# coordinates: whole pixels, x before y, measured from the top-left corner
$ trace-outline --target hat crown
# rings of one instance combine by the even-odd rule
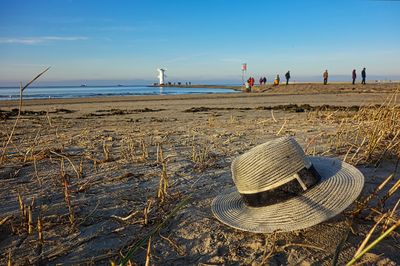
[[[301,170],[305,168],[309,168],[311,164],[310,160],[306,157],[303,150],[293,137],[283,137],[266,142],[251,149],[247,152],[237,157],[232,163],[231,169],[232,173],[232,177],[239,193],[244,194],[249,194],[267,191],[280,186],[296,178],[296,174]]]

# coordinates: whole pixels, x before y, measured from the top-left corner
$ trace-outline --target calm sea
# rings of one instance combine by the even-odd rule
[[[93,86],[77,87],[63,87],[60,86],[56,87],[29,87],[25,90],[23,95],[24,99],[34,99],[57,98],[73,98],[96,97],[114,96],[135,95],[167,95],[190,94],[205,94],[228,93],[236,93],[237,91],[230,89],[198,88],[167,87],[128,86],[103,86],[97,87]],[[0,89],[0,100],[14,100],[19,98],[19,88],[12,88],[4,87]]]

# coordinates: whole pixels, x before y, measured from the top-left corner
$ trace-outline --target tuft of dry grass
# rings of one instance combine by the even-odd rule
[[[192,145],[191,160],[194,164],[194,168],[201,172],[212,164],[212,153],[211,151],[212,145],[209,139],[203,140],[196,140],[195,136],[193,136]]]
[[[336,131],[336,133],[330,140],[331,148],[338,153],[344,154],[344,160],[352,164],[369,163],[377,165],[385,158],[390,157],[400,157],[400,119],[400,107],[396,103],[397,92],[386,99],[381,105],[367,106],[362,107],[350,117],[343,118]]]
[[[125,160],[129,162],[135,163],[142,162],[147,162],[149,158],[149,149],[150,144],[142,137],[138,137],[130,135],[128,136],[124,136],[121,140],[120,144],[121,148],[121,157]]]

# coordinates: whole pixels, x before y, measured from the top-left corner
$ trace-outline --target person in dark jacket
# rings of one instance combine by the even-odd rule
[[[366,68],[363,68],[362,73],[361,71],[362,81],[361,83],[365,85],[366,83]]]
[[[287,73],[285,75],[286,81],[286,85],[288,85],[289,81],[290,77],[291,79],[290,72],[291,71],[287,71]]]
[[[355,68],[354,70],[353,68],[352,75],[352,83],[354,86],[356,78],[357,77],[356,72]]]
[[[325,72],[323,74],[323,84],[326,85],[327,85],[328,79],[328,72],[326,69]]]

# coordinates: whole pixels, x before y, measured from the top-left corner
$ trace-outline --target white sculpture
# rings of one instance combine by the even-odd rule
[[[158,68],[160,69],[157,69],[159,73],[158,77],[159,79],[159,85],[164,85],[164,80],[166,76],[164,73],[165,73],[166,69]]]

